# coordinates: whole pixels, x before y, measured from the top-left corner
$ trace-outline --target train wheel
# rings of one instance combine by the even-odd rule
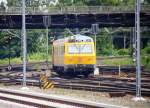
[[[84,74],[84,77],[87,78],[88,78],[89,74]]]
[[[85,78],[88,78],[89,74],[93,72],[89,71],[90,72],[85,71],[83,74]]]
[[[66,76],[73,77],[77,76],[76,75],[76,74],[72,72],[68,72],[67,71]]]
[[[64,74],[59,72],[57,72],[60,77],[63,76],[64,76]]]

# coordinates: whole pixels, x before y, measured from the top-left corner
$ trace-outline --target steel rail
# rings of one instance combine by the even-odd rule
[[[44,101],[41,99],[33,99],[33,97],[23,96],[18,95],[14,93],[9,94],[8,92],[6,93],[0,93],[0,96],[1,100],[4,100],[12,102],[19,103],[30,106],[33,106],[39,108],[56,108],[62,105],[62,104],[58,105],[58,103],[56,106],[55,102],[52,102]],[[67,105],[63,105],[64,107],[68,108],[69,108],[69,106]],[[16,98],[19,97],[18,99]],[[29,100],[24,100],[27,99]],[[70,106],[70,108],[71,107],[73,106]],[[59,107],[62,108],[63,108],[63,107]],[[79,107],[74,107],[77,108]],[[19,99],[20,98],[22,99]]]
[[[0,88],[0,95],[1,99],[13,101],[18,102],[22,101],[23,104],[26,104],[40,108],[50,108],[50,107],[54,108],[58,107],[56,108],[82,108],[80,107],[85,108],[111,108],[109,107],[114,108],[126,108],[124,107],[114,105],[110,105],[99,103],[87,101],[72,99],[74,98],[67,98],[53,95],[49,95],[38,93],[29,92],[28,90],[28,92],[24,92],[15,90],[12,90]],[[14,99],[10,97],[14,95],[15,96],[22,97],[21,99],[20,97],[20,100]],[[24,99],[23,99],[22,98],[25,98],[32,99],[27,101]],[[38,103],[40,102],[39,100],[43,101],[42,103]],[[6,93],[9,96],[5,96]],[[55,104],[58,103],[59,105],[59,106]],[[34,102],[31,101],[33,100]],[[37,99],[37,103],[36,101]],[[2,95],[3,94],[5,95]],[[48,103],[45,103],[46,102]],[[42,104],[43,103],[45,104]]]
[[[106,92],[110,93],[111,92],[123,92],[133,94],[135,93],[135,78],[123,78],[105,77],[101,77],[97,78],[81,79],[78,78],[76,79],[71,79],[53,78],[49,78],[49,80],[53,82],[55,86],[55,87],[62,88],[72,89],[85,90],[91,91]],[[150,79],[148,78],[142,78],[142,93],[145,95],[150,95]],[[0,79],[0,82],[9,85],[20,85],[22,80],[20,77],[20,79],[16,77],[16,79]],[[27,80],[27,85],[38,86],[40,85],[37,77],[36,76],[34,80],[32,77],[28,77]]]
[[[27,71],[31,70],[34,71],[32,70],[37,70],[40,68],[36,69],[38,67],[40,67],[41,70],[45,69],[44,70],[47,68],[44,66],[46,66],[46,62],[36,62],[34,63],[27,63]],[[16,71],[14,70],[18,71],[16,70],[22,70],[22,64],[11,64],[11,71],[13,70]],[[4,70],[9,71],[8,68],[9,65],[0,65],[0,71]],[[51,66],[51,62],[48,62],[49,67],[52,67]],[[41,68],[41,67],[45,67],[45,68]],[[34,67],[34,69],[31,68]],[[51,68],[49,68],[49,69],[50,69]]]
[[[33,63],[28,63],[27,66],[28,71],[37,71],[38,69],[42,70],[45,69],[43,70],[47,69],[46,66],[46,62],[37,62]],[[117,72],[119,67],[118,66],[109,66],[97,64],[97,68],[98,67],[100,71],[116,71]],[[133,65],[134,66],[124,65],[122,66],[120,66],[120,69],[123,71],[135,71],[135,66]],[[11,67],[11,71],[20,70],[22,69],[22,64],[12,64]],[[2,66],[1,64],[0,69],[0,71],[6,70],[4,71],[10,71],[8,69],[8,65],[4,65]],[[100,60],[106,59],[104,58],[100,59],[102,58],[97,58],[97,61]],[[48,64],[49,66],[49,70],[51,66],[51,62],[49,62]],[[141,69],[144,70],[144,66],[141,66]],[[117,58],[120,59],[120,58],[121,57]]]

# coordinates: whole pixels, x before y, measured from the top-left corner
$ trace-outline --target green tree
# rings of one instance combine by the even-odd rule
[[[21,6],[21,0],[7,0],[8,2],[8,6]]]
[[[97,36],[97,52],[98,54],[107,55],[112,55],[113,54],[113,50],[114,46],[113,46],[111,38],[109,34],[105,29],[101,29],[100,31],[101,31]]]
[[[13,30],[8,30],[10,31],[6,30],[4,30],[0,32],[0,58],[4,58],[9,56],[9,45],[11,50],[11,54],[12,58],[14,56],[19,56],[20,55],[21,47],[20,48],[21,44],[21,41],[19,36],[14,35],[13,31],[12,33]],[[20,31],[14,30],[18,32],[16,33],[19,34],[19,32]]]

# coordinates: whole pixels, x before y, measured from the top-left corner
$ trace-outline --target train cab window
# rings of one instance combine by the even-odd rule
[[[80,50],[81,48],[80,52],[83,53],[92,53],[92,45],[88,44],[84,45],[80,45]]]
[[[68,53],[71,54],[75,54],[79,53],[79,47],[76,45],[69,45],[68,48]]]
[[[68,46],[68,53],[71,54],[91,54],[93,52],[92,47],[92,45],[90,44],[72,44]]]

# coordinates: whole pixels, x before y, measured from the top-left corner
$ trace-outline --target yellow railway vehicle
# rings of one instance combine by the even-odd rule
[[[69,75],[74,76],[79,75],[83,75],[86,77],[91,73],[94,71],[94,66],[96,63],[96,57],[94,43],[92,38],[90,37],[78,34],[66,38],[60,39],[57,40],[53,42],[52,53],[52,61],[53,69],[60,75],[66,74]]]

